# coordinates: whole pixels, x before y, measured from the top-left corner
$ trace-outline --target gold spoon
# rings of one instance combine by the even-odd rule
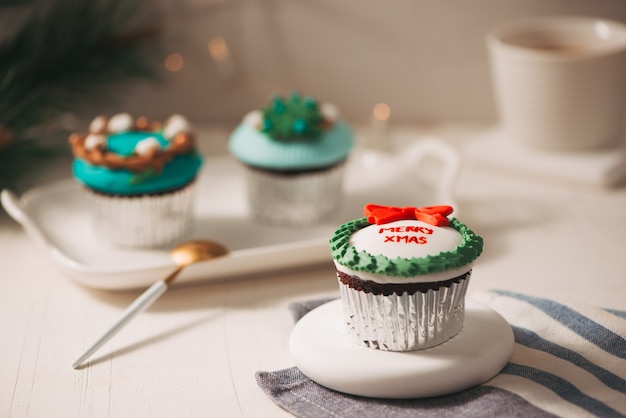
[[[71,366],[76,369],[90,356],[112,337],[133,318],[153,304],[169,287],[182,270],[187,266],[199,262],[209,260],[224,256],[228,253],[228,250],[220,244],[214,242],[201,240],[195,240],[186,242],[174,248],[170,251],[170,256],[177,266],[173,272],[163,279],[155,283],[143,293],[125,310],[117,321],[80,356]]]

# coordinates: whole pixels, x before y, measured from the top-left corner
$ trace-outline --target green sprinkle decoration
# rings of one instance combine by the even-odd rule
[[[140,184],[152,178],[157,176],[159,174],[154,170],[155,169],[149,168],[145,170],[137,173],[135,173],[130,177],[129,182],[131,184]]]
[[[320,110],[317,101],[309,97],[303,98],[298,92],[292,92],[286,99],[278,96],[274,97],[271,104],[262,110],[263,116],[263,120],[262,131],[277,141],[290,142],[313,140],[319,138],[323,134],[325,125],[325,119]]]

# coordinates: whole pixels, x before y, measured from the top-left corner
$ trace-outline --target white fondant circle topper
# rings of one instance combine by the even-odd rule
[[[464,326],[458,335],[441,345],[425,350],[405,352],[393,352],[377,350],[361,346],[348,335],[344,327],[340,300],[332,301],[311,311],[298,322],[292,331],[289,343],[290,353],[295,364],[302,373],[318,384],[340,392],[366,397],[383,398],[419,398],[446,395],[467,389],[485,382],[497,374],[507,363],[513,351],[514,337],[510,325],[496,312],[484,305],[468,299],[466,305]]]
[[[429,255],[433,256],[444,252],[454,250],[462,241],[462,235],[452,227],[437,227],[421,221],[413,220],[402,220],[380,225],[373,224],[354,232],[350,238],[350,243],[355,247],[356,251],[366,251],[373,255],[382,255],[394,259],[399,257],[408,259],[425,257]]]

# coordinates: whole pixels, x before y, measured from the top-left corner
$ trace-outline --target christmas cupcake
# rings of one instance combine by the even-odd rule
[[[367,204],[364,209],[365,217],[345,223],[334,234],[330,241],[332,256],[336,267],[346,326],[349,334],[359,343],[371,348],[392,351],[414,351],[436,346],[454,337],[463,328],[466,292],[469,282],[473,263],[482,252],[483,240],[455,218],[447,219],[453,210],[450,206],[394,208]]]
[[[172,116],[165,123],[153,122],[142,117],[135,120],[126,113],[107,118],[102,115],[94,119],[87,134],[72,134],[69,140],[74,157],[72,168],[74,177],[84,185],[93,204],[93,223],[96,235],[115,245],[131,247],[158,247],[172,244],[184,235],[190,223],[195,179],[203,161],[196,150],[194,136],[186,119],[179,115]]]
[[[295,225],[310,224],[322,219],[336,208],[341,193],[343,174],[347,158],[354,145],[354,137],[348,125],[338,118],[337,108],[327,103],[319,104],[316,100],[293,93],[288,98],[276,97],[266,108],[250,112],[232,134],[229,141],[229,149],[232,155],[242,163],[246,169],[247,194],[251,213],[257,219],[275,224]]]

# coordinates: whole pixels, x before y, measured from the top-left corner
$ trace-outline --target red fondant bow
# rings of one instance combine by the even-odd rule
[[[428,223],[435,226],[448,226],[450,221],[445,217],[453,212],[453,207],[445,205],[422,207],[403,207],[403,208],[387,206],[383,206],[372,204],[367,204],[364,208],[364,213],[369,223],[379,225],[401,220],[417,220]]]

